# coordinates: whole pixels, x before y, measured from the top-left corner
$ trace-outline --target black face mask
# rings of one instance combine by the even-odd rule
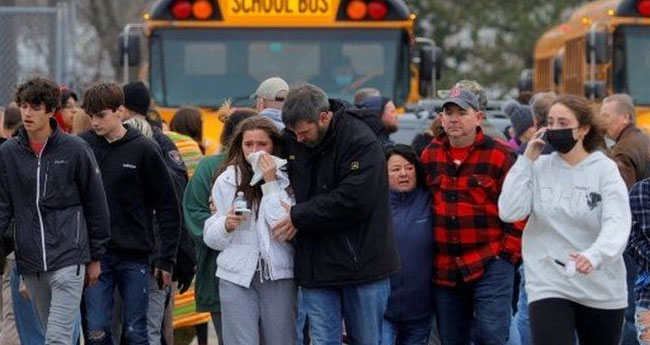
[[[566,128],[564,129],[547,130],[545,133],[545,141],[555,150],[561,153],[565,154],[572,150],[575,145],[576,145],[577,141],[573,136],[573,128]]]

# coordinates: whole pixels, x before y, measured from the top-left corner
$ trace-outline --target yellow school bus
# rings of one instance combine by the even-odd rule
[[[643,130],[650,134],[650,0],[599,0],[590,2],[577,9],[571,16],[569,20],[547,31],[536,43],[534,54],[533,90],[584,95],[597,101],[612,93],[629,93],[637,105],[637,121]]]
[[[148,82],[154,102],[167,122],[178,107],[189,105],[202,108],[204,112],[204,132],[208,154],[219,149],[219,137],[222,125],[213,112],[227,99],[231,99],[234,106],[249,106],[254,103],[249,97],[263,80],[272,76],[280,76],[291,85],[297,82],[310,82],[324,89],[329,96],[352,101],[355,90],[364,87],[373,87],[394,100],[399,107],[416,101],[423,95],[432,95],[436,72],[434,66],[438,53],[431,40],[417,39],[414,35],[415,15],[411,13],[403,0],[165,0],[155,3],[151,12],[145,15],[144,23],[128,25],[122,37],[125,41],[120,50],[132,67],[140,51],[131,51],[142,43],[130,40],[134,26],[142,29],[147,53],[146,61],[139,66]]]

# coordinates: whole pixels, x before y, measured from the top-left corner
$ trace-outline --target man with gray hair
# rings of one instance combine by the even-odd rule
[[[599,122],[607,137],[616,142],[609,150],[609,157],[617,163],[618,169],[629,190],[638,182],[650,177],[648,169],[650,164],[649,141],[647,136],[636,127],[636,112],[632,98],[626,94],[614,94],[605,98],[601,106]],[[628,294],[628,307],[625,314],[625,323],[623,331],[623,345],[636,340],[635,333],[635,297],[634,282],[636,278],[637,268],[632,257],[628,253],[624,256],[627,272]]]
[[[529,103],[531,107],[533,113],[535,125],[538,129],[539,128],[546,126],[548,121],[548,114],[551,107],[557,96],[555,92],[540,92],[533,95]]]
[[[329,100],[325,92],[316,86],[306,84],[290,90],[282,110],[283,121],[286,126],[285,150],[288,160],[288,172],[297,202],[290,210],[290,215],[274,226],[274,237],[290,241],[295,235],[295,278],[302,291],[303,302],[310,324],[310,335],[314,344],[341,344],[342,318],[354,345],[376,345],[380,343],[381,327],[390,291],[389,277],[399,269],[399,263],[391,222],[386,164],[382,146],[371,129],[339,100]]]
[[[473,80],[459,80],[453,87],[463,89],[470,91],[475,94],[478,98],[479,102],[479,111],[483,112],[484,116],[480,126],[484,133],[492,138],[501,140],[506,143],[507,139],[505,134],[501,132],[490,123],[486,116],[485,112],[487,108],[487,95],[484,88],[477,82]]]
[[[606,136],[617,143],[610,148],[610,156],[617,164],[620,172],[629,190],[636,182],[649,177],[648,167],[650,163],[649,144],[648,137],[641,132],[636,126],[636,117],[635,108],[631,97],[625,94],[615,94],[604,98],[600,112],[600,118]]]
[[[252,96],[250,97],[256,101],[256,109],[259,115],[270,119],[281,131],[284,127],[284,123],[283,125],[281,111],[286,96],[289,90],[288,84],[282,79],[278,77],[272,77],[263,81]]]

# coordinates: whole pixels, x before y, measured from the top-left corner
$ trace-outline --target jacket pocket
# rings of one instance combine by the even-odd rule
[[[486,175],[475,174],[470,177],[468,181],[469,187],[469,191],[472,201],[478,204],[483,204],[491,202],[496,202],[498,198],[497,183],[493,177]]]
[[[48,163],[44,175],[41,180],[41,204],[50,208],[60,209],[73,205],[79,204],[80,200],[74,180],[70,172],[71,166],[67,160],[55,160]]]

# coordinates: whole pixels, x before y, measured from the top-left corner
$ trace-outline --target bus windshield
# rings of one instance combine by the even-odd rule
[[[614,84],[617,92],[624,92],[630,94],[638,105],[650,105],[650,87],[647,86],[650,79],[650,27],[627,26],[622,28],[615,37],[614,61],[615,65],[614,72]]]
[[[248,98],[263,80],[272,76],[280,76],[291,85],[297,82],[308,82],[323,88],[330,97],[352,101],[355,90],[364,87],[378,88],[382,94],[394,98],[397,105],[404,102],[408,93],[409,77],[408,45],[401,30],[314,30],[310,29],[292,30],[283,29],[249,30],[241,29],[159,29],[152,33],[150,55],[150,84],[153,97],[158,105],[172,107],[188,105],[210,107],[217,107],[228,97],[237,105],[250,105],[253,101]]]

